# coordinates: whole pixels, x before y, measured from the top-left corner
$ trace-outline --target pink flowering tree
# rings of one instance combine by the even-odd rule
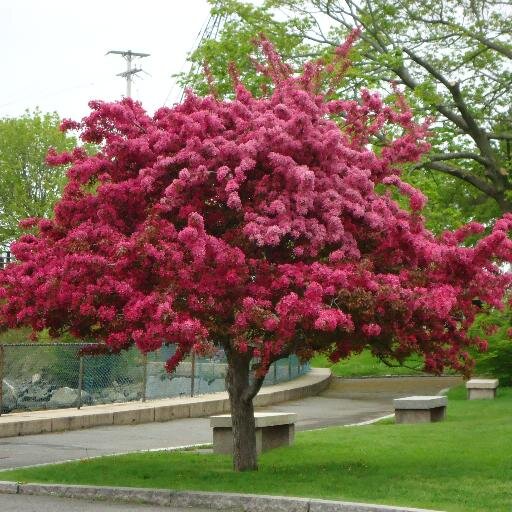
[[[183,103],[148,116],[139,104],[127,98],[117,103],[91,102],[92,113],[79,124],[66,122],[64,128],[78,129],[82,141],[98,145],[98,154],[88,155],[82,148],[47,158],[55,165],[68,165],[68,184],[51,220],[30,220],[24,223],[28,231],[12,248],[17,261],[0,274],[0,324],[7,329],[29,324],[35,332],[47,329],[53,337],[67,331],[78,337],[96,338],[115,352],[135,345],[145,353],[173,343],[178,350],[166,365],[170,372],[190,353],[207,354],[217,347],[224,348],[228,363],[226,381],[233,419],[235,470],[257,469],[253,404],[270,364],[293,353],[305,360],[320,350],[336,361],[369,347],[375,355],[401,361],[415,353],[424,357],[426,371],[439,373],[448,367],[467,374],[472,368],[467,348],[475,344],[484,349],[485,341],[467,335],[480,303],[498,307],[511,278],[500,270],[499,262],[512,260],[512,244],[508,237],[512,219],[509,213],[484,236],[483,226],[473,223],[437,238],[425,229],[421,213],[425,196],[399,179],[401,165],[417,161],[427,149],[425,125],[418,125],[399,95],[395,105],[386,105],[377,94],[363,90],[359,100],[329,100],[329,93],[320,94],[323,77],[343,74],[351,41],[339,47],[330,63],[310,62],[299,75],[281,61],[267,41],[261,41],[268,64],[258,66],[272,81],[272,92],[255,98],[233,75],[235,94],[231,102],[189,94]],[[401,208],[394,199],[398,194],[408,199],[408,208]],[[378,150],[369,149],[376,135],[381,142]]]

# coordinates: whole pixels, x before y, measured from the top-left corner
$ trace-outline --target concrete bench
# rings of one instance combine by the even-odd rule
[[[297,419],[297,414],[291,413],[255,412],[256,434],[256,446],[258,454],[281,446],[291,445],[294,441],[295,423]],[[230,414],[225,414],[210,417],[210,424],[213,429],[213,449],[214,453],[225,454],[232,454],[233,450],[232,425],[232,419]]]
[[[441,421],[445,418],[447,402],[446,396],[411,396],[403,398],[394,399],[395,417],[396,423],[420,423]]]
[[[468,400],[483,399],[494,399],[496,396],[496,391],[499,384],[499,379],[472,379],[467,381],[466,386],[468,393]]]

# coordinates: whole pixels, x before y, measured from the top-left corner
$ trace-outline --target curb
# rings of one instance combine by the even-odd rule
[[[227,392],[219,392],[191,398],[174,398],[155,400],[142,403],[138,402],[90,406],[79,409],[62,409],[9,414],[0,416],[0,438],[53,432],[57,432],[112,425],[126,425],[168,421],[181,418],[194,418],[226,413],[231,409]],[[329,369],[315,368],[308,373],[293,380],[263,388],[254,399],[254,406],[259,407],[316,395],[329,386],[332,377]]]
[[[269,510],[280,512],[437,512],[432,510],[350,502],[315,499],[247,494],[162,490],[164,489],[151,489],[91,486],[4,482],[0,481],[0,494],[46,495],[71,498],[116,501],[127,503],[140,503],[169,507],[200,507],[218,510],[253,512],[265,512]]]

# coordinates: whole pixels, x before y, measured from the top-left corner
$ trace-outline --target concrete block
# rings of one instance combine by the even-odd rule
[[[423,409],[415,410],[411,409],[395,410],[395,419],[396,423],[427,423],[436,422],[444,420],[446,413],[446,407],[440,407],[427,410]]]
[[[190,418],[190,404],[177,404],[175,405],[171,405],[161,406],[155,407],[155,422],[162,422],[180,418]]]
[[[6,422],[0,421],[0,438],[16,436],[20,435],[21,422],[15,421],[8,421]]]
[[[295,424],[287,424],[283,425],[278,425],[260,428],[261,434],[261,451],[264,452],[283,446],[290,446],[294,443],[295,433]]]
[[[269,413],[255,412],[256,436],[256,449],[258,454],[281,446],[288,446],[294,443],[295,428],[294,424],[297,420],[297,415],[294,413]],[[233,449],[232,424],[232,420],[231,415],[220,415],[210,417],[210,422],[213,429],[213,447],[214,453],[225,454],[231,454]]]
[[[52,424],[51,429],[52,432],[57,432],[71,430],[75,430],[83,428],[82,425],[83,416],[73,417],[63,417],[56,417],[51,419]]]
[[[169,506],[170,502],[170,490],[129,488],[117,488],[96,486],[78,485],[44,484],[19,484],[19,494],[63,496],[64,497],[86,499],[98,499],[114,501],[132,502],[150,504],[162,506]]]
[[[255,407],[262,407],[270,405],[273,403],[273,396],[270,394],[259,394],[253,399],[253,403]]]
[[[259,512],[308,512],[309,499],[305,498],[288,498],[256,495],[225,493],[191,492],[176,491],[171,493],[171,507],[180,508],[189,508],[189,507],[230,511]]]
[[[231,427],[227,428],[217,427],[213,429],[213,452],[217,454],[224,454],[231,455],[233,452],[233,442],[232,431]],[[259,455],[262,451],[262,429],[256,429],[255,435],[256,437],[256,451]]]
[[[466,387],[468,391],[468,400],[483,399],[494,399],[496,396],[496,391],[499,384],[499,379],[472,379],[466,382]]]
[[[396,423],[423,423],[436,422],[444,420],[446,412],[447,398],[444,396],[412,396],[393,400],[395,409],[395,417]]]
[[[76,426],[77,429],[82,428],[90,428],[98,426],[104,426],[113,425],[113,412],[105,411],[100,412],[94,412],[93,414],[87,413],[80,417],[78,416],[71,421],[70,427]]]
[[[0,481],[0,494],[17,494],[18,492],[18,483],[16,482],[4,481]]]
[[[430,409],[445,406],[447,405],[447,396],[435,396],[413,396],[395,399],[393,401],[395,409],[415,409],[413,410]]]
[[[190,417],[200,417],[209,416],[217,414],[224,412],[224,399],[217,399],[213,400],[209,400],[201,401],[190,403]]]
[[[19,431],[19,435],[27,435],[43,433],[50,432],[52,431],[52,418],[42,418],[40,419],[27,419],[21,422],[20,423]]]
[[[495,399],[496,395],[496,389],[480,389],[470,388],[472,389],[468,389],[468,400],[490,399]]]
[[[113,411],[113,425],[124,425],[145,423],[154,422],[155,415],[155,411],[153,407],[146,408],[142,408]]]
[[[323,500],[317,499],[312,499],[310,502],[309,512],[437,512],[435,511],[422,509],[403,507],[389,506],[376,504],[358,503],[352,502]]]
[[[469,389],[473,388],[480,389],[496,389],[499,384],[499,379],[471,379],[466,382],[466,388]]]
[[[260,428],[274,426],[278,425],[293,424],[297,421],[297,413],[265,412],[255,412],[254,415],[256,428]],[[216,427],[231,428],[232,424],[232,418],[230,414],[222,414],[224,415],[212,416],[210,419],[210,427]]]

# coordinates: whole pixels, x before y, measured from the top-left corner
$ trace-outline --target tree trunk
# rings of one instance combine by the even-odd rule
[[[241,354],[234,350],[227,350],[228,369],[226,375],[226,386],[229,394],[231,409],[233,441],[233,467],[235,471],[249,471],[258,469],[257,460],[255,423],[253,401],[255,386],[249,381],[250,369],[250,356],[246,354]]]

